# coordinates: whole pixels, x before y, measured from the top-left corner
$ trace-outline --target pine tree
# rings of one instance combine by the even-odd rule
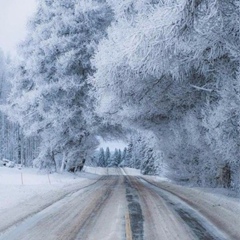
[[[9,100],[9,109],[8,114],[22,126],[25,134],[30,135],[37,135],[41,137],[41,142],[40,151],[37,163],[40,167],[45,167],[45,159],[54,159],[56,154],[62,154],[62,162],[61,171],[65,168],[83,162],[90,147],[93,146],[94,138],[90,131],[95,118],[93,111],[93,100],[89,93],[91,85],[88,79],[94,72],[94,68],[91,63],[90,60],[93,55],[99,40],[105,36],[105,32],[112,19],[112,12],[104,1],[70,0],[55,1],[43,0],[39,2],[38,9],[31,23],[28,36],[21,46],[20,53],[21,59],[15,67],[14,77],[12,81],[13,88]]]
[[[205,0],[173,1],[131,0],[118,2],[110,0],[109,1],[116,14],[116,19],[108,30],[108,38],[101,41],[94,60],[97,70],[94,76],[94,84],[99,97],[98,114],[105,119],[115,124],[122,124],[127,127],[147,130],[155,134],[158,139],[158,150],[164,152],[165,162],[172,173],[178,179],[176,172],[195,183],[204,182],[203,176],[208,168],[208,179],[216,177],[214,169],[211,165],[217,166],[221,161],[234,161],[239,167],[239,152],[236,147],[239,143],[238,134],[239,130],[238,109],[234,106],[238,96],[237,77],[239,69],[240,36],[239,25],[239,1],[211,1]],[[136,159],[137,153],[131,153],[129,146],[126,162],[126,166],[133,166],[141,159]],[[152,148],[155,159],[156,146],[149,146],[145,149]],[[146,161],[150,162],[150,152],[146,157]],[[206,122],[202,123],[203,115]]]
[[[102,167],[106,167],[105,157],[104,150],[103,148],[100,148],[99,153],[98,162],[98,166]]]
[[[111,160],[110,167],[117,167],[118,166],[119,158],[119,153],[118,149],[115,149],[115,150],[112,156]]]
[[[119,165],[120,167],[124,167],[125,165],[127,150],[126,146],[123,150],[120,163]]]
[[[118,151],[118,165],[117,163],[118,167],[122,161],[122,152],[120,148]]]
[[[133,140],[131,139],[129,144],[128,145],[125,158],[124,165],[124,166],[129,167],[134,167],[133,161],[132,156],[133,158]]]
[[[111,155],[109,147],[107,147],[105,153],[105,158],[106,166],[112,165],[111,164]]]

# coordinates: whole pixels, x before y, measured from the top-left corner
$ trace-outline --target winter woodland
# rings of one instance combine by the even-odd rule
[[[55,1],[40,0],[35,14],[28,24],[28,34],[25,40],[20,44],[17,58],[6,57],[0,52],[0,86],[1,90],[0,139],[0,154],[2,159],[6,158],[22,165],[53,169],[57,171],[69,170],[83,164],[85,160],[99,166],[126,166],[139,169],[145,174],[163,175],[174,181],[202,186],[225,187],[240,191],[240,26],[240,0],[234,0],[61,0]],[[110,153],[109,149],[96,151],[98,144],[97,136],[107,139],[123,139],[129,144],[125,150]]]

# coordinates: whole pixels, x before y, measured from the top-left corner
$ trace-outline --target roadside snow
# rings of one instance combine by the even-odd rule
[[[70,193],[86,186],[96,181],[100,177],[89,173],[69,174],[71,173],[57,174],[58,173],[51,174],[47,174],[35,169],[28,169],[26,168],[21,170],[14,168],[10,168],[0,167],[0,232],[17,222],[45,208]]]
[[[61,174],[53,173],[49,174],[45,172],[42,172],[37,169],[29,168],[25,168],[21,169],[13,168],[0,167],[0,232],[17,222],[45,208],[73,191],[91,184],[95,182],[102,175],[121,175],[122,173],[119,168],[102,168],[84,167],[83,172],[77,174],[67,173]],[[124,171],[130,175],[140,175],[139,170],[125,168]]]
[[[75,184],[84,181],[84,177],[87,177],[87,174],[80,174],[76,175],[68,173],[60,174],[55,173],[53,174],[49,174],[43,173],[36,169],[28,169],[28,168],[20,170],[13,168],[14,169],[2,167],[0,169],[0,211],[6,209],[10,208],[23,202],[32,197],[41,196],[44,194],[54,191],[57,191],[63,188],[65,188],[72,184]]]
[[[212,189],[211,193],[209,189],[199,188],[182,186],[178,185],[165,181],[160,181],[155,178],[145,176],[144,178],[150,181],[161,188],[179,197],[190,206],[199,212],[225,233],[233,239],[240,239],[240,231],[239,233],[240,225],[240,202],[238,198],[229,197],[222,194],[224,193],[218,189]]]
[[[93,167],[85,166],[83,170],[85,172],[86,172],[99,175],[128,175],[137,176],[141,175],[139,170],[131,168],[121,168],[111,167],[107,168],[97,167]]]
[[[94,167],[84,166],[83,171],[86,172],[99,175],[108,175],[108,168],[96,167]]]
[[[130,168],[124,167],[126,168],[122,168],[122,171],[124,175],[135,176],[139,176],[143,174],[141,174],[139,169]]]

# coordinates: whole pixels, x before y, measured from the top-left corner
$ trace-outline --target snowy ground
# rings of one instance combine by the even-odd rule
[[[102,175],[114,175],[119,174],[120,169],[117,173],[115,169],[97,168],[85,167],[83,172],[75,174],[69,173],[60,174],[56,173],[48,174],[46,172],[42,172],[37,169],[29,168],[25,168],[21,169],[13,168],[0,167],[0,214],[1,218],[0,223],[0,231],[8,225],[7,223],[10,219],[9,214],[9,210],[12,211],[21,212],[20,216],[27,217],[30,210],[37,211],[41,208],[54,202],[75,189],[86,186],[94,182]],[[16,221],[17,219],[17,213],[16,215]]]
[[[58,174],[47,174],[35,169],[25,169],[20,170],[16,168],[10,168],[0,167],[0,232],[13,224],[13,223],[25,218],[34,213],[42,209],[65,196],[67,194],[75,190],[88,185],[97,180],[99,176],[87,173],[83,173],[75,175],[70,173]]]
[[[87,173],[90,173],[100,175],[119,175],[119,170],[120,172],[120,173],[124,175],[135,176],[139,176],[141,175],[140,170],[131,168],[124,168],[118,169],[116,172],[116,168],[112,168],[90,167],[84,167],[83,171]]]
[[[162,181],[155,177],[151,177],[145,176],[144,179],[145,179],[162,191],[162,195],[165,200],[169,199],[170,204],[177,205],[183,205],[183,208],[188,207],[192,210],[197,214],[199,214],[203,217],[208,221],[214,225],[227,236],[226,239],[240,239],[240,202],[239,198],[227,196],[231,194],[231,192],[224,189],[197,188],[191,187],[187,187],[174,184],[166,181]],[[215,228],[210,226],[210,230],[212,228],[213,233]],[[179,198],[176,201],[175,197]],[[215,239],[221,239],[220,237]]]
[[[138,239],[164,239],[168,240],[175,239],[198,239],[195,234],[203,234],[203,239],[240,239],[240,204],[239,199],[223,195],[228,193],[224,190],[214,189],[190,188],[177,185],[154,176],[142,176],[138,170],[127,168],[122,169],[112,168],[99,168],[85,167],[83,172],[76,174],[65,173],[61,174],[47,174],[34,169],[13,169],[0,167],[0,232],[9,229],[4,235],[0,235],[0,239],[51,239],[63,239],[71,233],[79,240],[83,234],[88,239],[93,239],[97,236],[101,236],[101,239],[124,239],[126,226],[128,222],[132,232],[133,237],[142,236]],[[53,237],[59,234],[63,219],[69,226],[61,237]],[[52,234],[46,235],[45,228],[49,228]],[[108,229],[102,224],[108,219]],[[19,227],[9,228],[17,223]],[[26,237],[26,232],[30,234]],[[58,216],[62,216],[62,220]]]
[[[94,179],[93,175],[84,173],[75,175],[70,173],[58,174],[47,174],[40,171],[36,169],[25,169],[19,170],[16,168],[10,168],[0,167],[0,211],[5,209],[10,208],[23,202],[30,198],[60,190],[66,188],[70,185],[78,183],[82,183],[87,180]]]

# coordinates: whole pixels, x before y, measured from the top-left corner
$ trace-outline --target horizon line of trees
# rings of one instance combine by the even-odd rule
[[[131,137],[128,146],[121,150],[116,148],[114,151],[110,151],[109,147],[103,148],[98,149],[87,163],[88,165],[100,167],[127,167],[132,168],[139,169],[142,174],[155,175],[159,175],[163,170],[163,153],[156,148],[153,144],[149,144],[149,140],[155,136],[150,136],[143,138],[139,133],[135,138]]]
[[[127,148],[124,148],[123,150],[115,148],[115,150],[111,152],[108,146],[105,150],[102,148],[98,149],[94,155],[94,157],[95,159],[92,160],[96,162],[96,166],[101,167],[119,167],[124,160],[125,160]]]

